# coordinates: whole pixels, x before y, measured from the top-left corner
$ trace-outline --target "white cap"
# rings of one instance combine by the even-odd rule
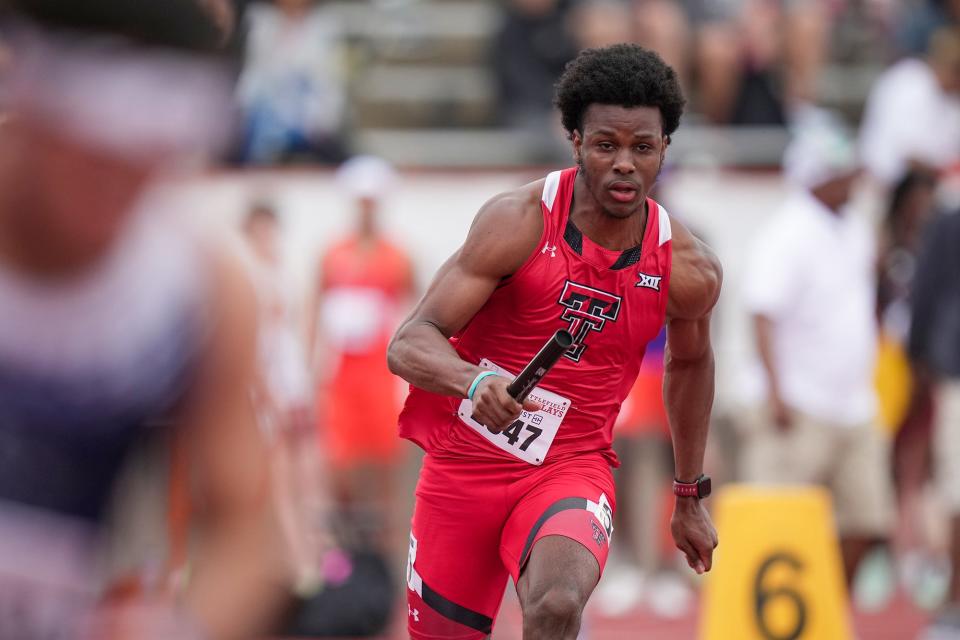
[[[783,164],[784,174],[788,181],[802,188],[813,189],[833,179],[847,175],[859,169],[859,164],[854,140],[842,122],[830,112],[810,106],[799,114],[792,129],[792,139],[784,153]]]
[[[380,199],[396,185],[397,175],[392,165],[383,159],[373,156],[361,155],[352,158],[340,166],[336,174],[337,184],[354,198],[365,198]]]

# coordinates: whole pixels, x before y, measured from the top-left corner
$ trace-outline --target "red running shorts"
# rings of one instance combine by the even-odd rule
[[[451,640],[486,638],[490,633],[510,575],[516,583],[538,539],[556,534],[579,542],[593,554],[602,572],[607,558],[615,504],[614,485],[609,464],[599,452],[533,466],[520,462],[478,461],[425,456],[417,488],[407,568],[408,626],[410,637],[416,640],[438,639]]]

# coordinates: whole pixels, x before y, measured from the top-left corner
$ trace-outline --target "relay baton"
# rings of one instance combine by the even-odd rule
[[[536,355],[507,388],[507,393],[517,401],[522,404],[529,394],[573,343],[573,336],[567,330],[558,330],[544,345]]]

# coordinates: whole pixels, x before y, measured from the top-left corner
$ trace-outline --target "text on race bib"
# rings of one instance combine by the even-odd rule
[[[542,408],[535,412],[523,411],[519,417],[505,429],[499,433],[491,433],[485,426],[472,419],[473,405],[472,400],[464,399],[459,406],[458,415],[465,424],[500,449],[530,464],[539,465],[543,463],[570,405],[570,400],[552,392],[537,387],[530,393],[529,398],[541,404]],[[484,358],[478,366],[494,371],[503,376],[512,379],[514,375]]]

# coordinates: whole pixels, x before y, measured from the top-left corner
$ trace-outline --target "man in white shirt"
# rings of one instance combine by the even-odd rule
[[[749,410],[742,462],[744,480],[757,482],[822,484],[832,491],[848,581],[870,544],[886,536],[892,520],[892,492],[887,463],[887,445],[873,424],[876,401],[872,383],[876,348],[874,261],[874,238],[867,224],[845,208],[859,171],[853,146],[836,127],[818,117],[813,125],[801,130],[783,158],[787,179],[796,187],[789,199],[757,237],[745,279],[744,299],[754,325],[758,356],[752,364],[745,386]]]
[[[931,38],[927,55],[923,59],[906,58],[889,67],[876,79],[866,103],[860,136],[860,150],[865,168],[874,179],[892,188],[911,168],[923,168],[936,172],[960,161],[960,45],[960,33],[955,29],[940,29]]]

